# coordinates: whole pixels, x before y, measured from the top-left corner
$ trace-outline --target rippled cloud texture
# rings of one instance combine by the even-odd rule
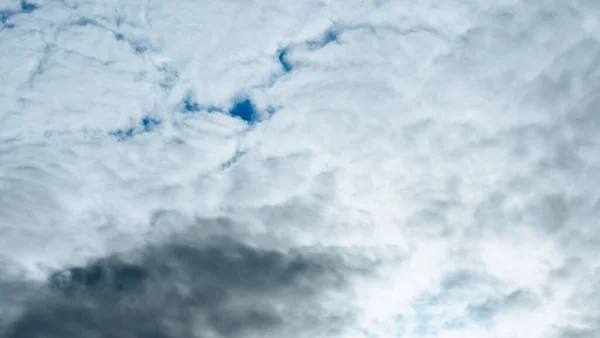
[[[456,337],[591,338],[600,337],[600,94],[600,2],[591,0],[505,1],[266,0],[172,1],[1,0],[0,9],[0,336],[12,338],[105,337],[183,338],[210,337]]]

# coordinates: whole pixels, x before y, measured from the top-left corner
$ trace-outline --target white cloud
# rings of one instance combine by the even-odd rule
[[[333,320],[331,330],[317,331],[326,337],[593,337],[600,334],[597,292],[598,220],[598,100],[600,56],[597,39],[599,8],[595,1],[464,1],[459,3],[370,1],[73,1],[0,1],[0,259],[23,270],[27,278],[3,268],[0,286],[42,285],[51,272],[120,252],[124,254],[193,233],[202,239],[218,234],[268,250],[304,250],[335,255],[351,272],[342,269],[349,288],[324,294],[319,315],[340,315],[330,309],[340,307],[353,320]],[[253,125],[228,115],[229,109],[248,98],[259,118]],[[289,322],[300,337],[307,312],[289,312],[305,319]],[[22,298],[0,295],[0,301],[13,311]],[[448,286],[448,278],[465,275],[458,288]]]

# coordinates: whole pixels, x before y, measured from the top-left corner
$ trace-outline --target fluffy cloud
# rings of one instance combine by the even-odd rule
[[[598,112],[600,7],[593,1],[467,1],[463,2],[319,1],[14,1],[0,1],[0,269],[0,323],[13,337],[51,335],[135,335],[148,328],[158,337],[232,336],[413,337],[594,337],[600,334],[597,290],[598,230]],[[120,292],[115,277],[130,268],[138,272],[129,289]],[[57,272],[72,272],[65,282],[77,295],[54,288]],[[216,297],[189,304],[209,291]],[[120,303],[133,298],[135,313]],[[285,278],[298,263],[306,268]],[[146,328],[130,323],[152,319]],[[246,281],[231,277],[245,272]]]

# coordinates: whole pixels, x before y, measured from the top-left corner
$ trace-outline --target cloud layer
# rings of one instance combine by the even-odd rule
[[[404,3],[381,0],[361,1],[30,1],[0,0],[0,302],[0,326],[12,338],[54,336],[258,337],[597,337],[600,333],[598,253],[600,115],[597,91],[600,85],[599,5],[594,1],[428,1]]]

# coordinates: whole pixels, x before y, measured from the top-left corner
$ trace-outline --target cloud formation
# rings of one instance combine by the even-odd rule
[[[22,313],[6,330],[5,336],[10,338],[87,336],[118,337],[201,337],[300,336],[310,333],[322,334],[328,330],[341,330],[351,321],[352,308],[327,309],[325,314],[321,306],[327,302],[327,292],[344,290],[347,283],[341,272],[346,269],[330,258],[298,253],[285,253],[254,248],[228,240],[213,239],[210,244],[188,243],[170,243],[145,247],[131,257],[114,255],[91,262],[84,266],[75,266],[53,273],[42,288],[46,292],[28,301]]]
[[[357,1],[82,1],[0,1],[0,324],[14,337],[52,335],[191,337],[476,337],[595,337],[600,335],[597,289],[599,279],[596,262],[599,252],[599,131],[600,45],[598,41],[600,6],[592,0],[530,2],[517,0],[444,2],[432,0],[404,3],[383,0]]]

